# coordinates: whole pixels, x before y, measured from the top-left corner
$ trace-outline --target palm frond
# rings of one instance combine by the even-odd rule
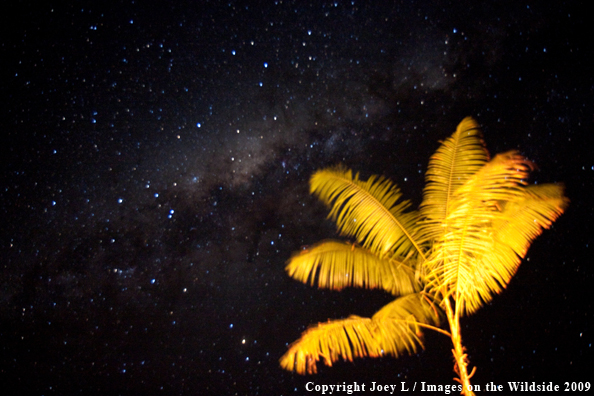
[[[434,323],[435,314],[425,305],[419,309],[417,305],[422,297],[418,294],[413,294],[408,296],[399,298],[381,310],[372,318],[365,318],[353,315],[346,319],[335,320],[313,326],[302,334],[301,338],[291,345],[289,349],[280,360],[281,365],[285,370],[295,371],[299,374],[309,374],[317,372],[317,362],[321,360],[329,366],[340,359],[350,361],[358,357],[379,357],[387,354],[397,357],[404,353],[414,354],[419,347],[423,347],[421,327],[426,322]]]
[[[377,254],[404,257],[411,253],[423,255],[421,248],[414,238],[418,216],[418,212],[404,212],[411,206],[409,201],[399,201],[402,194],[398,188],[390,181],[382,177],[372,176],[365,182],[360,180],[357,173],[353,178],[352,171],[342,167],[319,170],[310,179],[310,191],[317,196],[326,204],[332,208],[329,217],[335,221],[342,234],[355,237],[358,242],[366,248]]]
[[[405,263],[394,259],[382,258],[366,249],[349,243],[331,240],[322,242],[309,249],[295,253],[288,262],[286,270],[291,277],[304,283],[316,284],[321,288],[327,288],[339,290],[350,286],[370,288],[380,288],[396,295],[409,294],[418,290],[414,269]]]
[[[526,186],[529,173],[534,167],[532,163],[521,155],[519,155],[517,151],[513,150],[508,152],[497,155],[474,174],[454,193],[449,210],[450,213],[471,201],[474,206],[479,205],[484,207],[488,210],[498,210],[502,203],[515,200],[524,194],[524,187]],[[464,216],[467,214],[464,209],[457,215]],[[444,221],[449,222],[453,216],[449,215]]]
[[[330,321],[326,323],[321,323],[303,333],[301,338],[291,345],[289,349],[280,360],[280,366],[289,371],[295,371],[299,374],[311,374],[317,372],[317,363],[321,358],[325,364],[330,366],[340,358],[350,361],[355,357],[362,357],[366,356],[377,357],[381,355],[381,349],[378,342],[375,338],[376,326],[370,318],[364,318],[353,315],[346,319]]]
[[[503,207],[501,216],[493,221],[492,230],[492,246],[481,256],[477,256],[477,264],[471,281],[473,286],[466,294],[461,302],[466,314],[470,314],[476,311],[485,303],[491,300],[493,295],[501,292],[509,283],[516,272],[532,241],[542,233],[544,229],[548,229],[552,224],[563,212],[567,206],[569,201],[563,194],[563,187],[559,185],[547,184],[526,187],[524,196],[517,201],[509,202]]]
[[[522,256],[532,240],[542,232],[542,228],[549,225],[561,214],[566,203],[561,190],[548,187],[526,188],[525,181],[533,165],[514,151],[497,156],[467,180],[452,196],[448,215],[444,221],[444,236],[435,241],[433,253],[428,261],[430,286],[436,286],[444,298],[453,297],[458,310],[467,314],[474,312],[506,286],[516,270]]]
[[[564,196],[564,185],[552,184],[526,186],[522,197],[516,201],[508,202],[503,208],[503,216],[495,221],[493,227],[496,232],[495,239],[499,245],[511,248],[518,257],[524,258],[529,246],[533,240],[541,234],[544,229],[548,229],[557,218],[562,214],[569,204],[568,198]]]
[[[489,155],[485,147],[479,127],[474,119],[467,116],[458,126],[455,132],[447,139],[441,145],[430,159],[426,176],[426,185],[423,192],[423,201],[420,207],[421,216],[424,220],[424,238],[428,240],[437,238],[443,231],[441,223],[447,216],[453,194],[474,174],[489,160]]]

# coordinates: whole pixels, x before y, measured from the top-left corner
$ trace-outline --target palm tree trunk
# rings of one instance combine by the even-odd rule
[[[459,378],[455,378],[462,384],[462,394],[468,396],[473,396],[476,394],[472,391],[470,379],[474,373],[474,368],[470,375],[468,374],[467,369],[468,361],[466,353],[464,351],[465,349],[462,344],[459,322],[459,316],[453,312],[449,297],[444,299],[446,308],[446,312],[450,328],[451,338],[454,348],[452,351],[455,361],[454,371],[459,375]]]

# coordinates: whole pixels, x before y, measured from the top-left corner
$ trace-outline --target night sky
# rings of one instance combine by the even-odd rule
[[[278,359],[309,325],[354,314],[368,317],[392,299],[385,292],[367,290],[321,291],[288,278],[283,267],[293,251],[326,238],[337,237],[335,225],[326,219],[327,209],[307,192],[309,176],[317,169],[342,163],[366,176],[379,173],[394,180],[416,207],[420,203],[428,158],[464,117],[473,115],[482,126],[490,154],[516,149],[539,166],[531,182],[564,182],[571,203],[565,214],[535,242],[507,290],[473,316],[463,319],[462,335],[472,365],[478,368],[472,383],[519,381],[592,381],[594,205],[594,65],[592,12],[580,1],[357,1],[84,1],[57,2],[3,1],[0,13],[0,130],[2,134],[0,194],[0,395],[304,395],[307,381],[319,383],[424,381],[435,384],[453,384],[451,341],[441,334],[426,333],[426,351],[402,358],[363,359],[321,368],[317,376],[305,377],[280,370]]]

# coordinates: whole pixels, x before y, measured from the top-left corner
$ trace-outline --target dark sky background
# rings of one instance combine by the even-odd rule
[[[426,334],[426,350],[406,358],[361,359],[321,369],[316,377],[303,377],[280,370],[277,360],[308,325],[354,314],[369,316],[391,299],[383,292],[362,290],[328,291],[302,285],[284,274],[285,261],[300,247],[337,234],[324,206],[308,194],[308,180],[314,170],[341,162],[367,176],[374,173],[390,177],[417,206],[420,202],[428,158],[466,115],[480,122],[491,154],[516,148],[538,165],[533,182],[564,182],[572,204],[564,215],[535,242],[508,289],[476,314],[463,320],[463,337],[472,366],[478,366],[473,383],[520,381],[592,381],[593,183],[594,169],[592,12],[580,1],[334,1],[50,1],[3,1],[0,43],[0,129],[2,133],[0,195],[0,393],[16,395],[302,395],[306,381],[319,383],[424,381],[435,384],[453,384],[451,341],[440,334]]]

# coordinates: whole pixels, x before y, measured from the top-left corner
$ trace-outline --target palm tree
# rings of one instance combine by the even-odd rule
[[[293,254],[285,269],[294,279],[320,287],[338,290],[347,287],[380,288],[397,297],[370,318],[355,316],[318,324],[305,331],[280,360],[282,368],[302,374],[316,372],[319,359],[329,366],[340,358],[351,361],[356,357],[410,354],[423,347],[423,330],[434,330],[451,338],[456,372],[464,394],[471,395],[470,380],[475,371],[468,372],[468,359],[461,341],[460,318],[473,313],[508,285],[533,240],[562,214],[568,203],[561,186],[556,184],[528,185],[527,180],[533,164],[514,150],[490,158],[475,120],[466,117],[458,126],[453,135],[443,142],[429,162],[422,204],[417,211],[410,210],[410,202],[401,200],[401,191],[387,178],[372,176],[365,182],[342,166],[317,171],[310,179],[310,191],[331,208],[329,217],[336,222],[341,235],[355,239],[354,243],[328,240]],[[450,331],[441,328],[445,318]]]

